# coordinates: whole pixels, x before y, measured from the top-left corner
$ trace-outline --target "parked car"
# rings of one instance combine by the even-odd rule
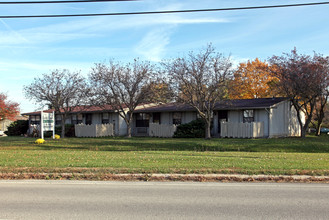
[[[324,133],[329,134],[329,128],[321,128],[320,131],[322,133]]]

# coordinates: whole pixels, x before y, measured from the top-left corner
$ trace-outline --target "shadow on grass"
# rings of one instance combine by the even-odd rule
[[[6,137],[0,139],[0,149],[5,149],[16,148],[36,150],[78,150],[101,151],[194,151],[198,152],[215,151],[221,152],[226,151],[257,152],[275,152],[308,153],[329,153],[329,135],[323,135],[319,137],[309,136],[306,138],[288,138],[266,139],[238,139],[216,138],[209,140],[194,138],[185,139],[181,138],[162,138],[134,137],[129,139],[121,137],[87,138],[67,138],[58,140],[46,139],[46,143],[41,145],[34,144],[35,139],[18,137]]]
[[[37,148],[47,150],[55,149],[78,150],[105,151],[194,151],[198,152],[213,151],[230,151],[253,152],[281,152],[304,153],[329,153],[329,136],[313,137],[311,136],[303,139],[299,138],[260,139],[215,139],[207,140],[195,138],[196,139],[182,139],[146,138],[133,138],[129,139],[121,138],[76,138],[66,139],[57,143],[52,142],[46,145],[41,145]]]

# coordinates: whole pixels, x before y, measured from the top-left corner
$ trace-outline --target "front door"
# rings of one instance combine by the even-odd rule
[[[222,110],[218,111],[218,132],[220,136],[221,130],[221,122],[225,121],[226,122],[228,118],[228,111],[226,110]]]

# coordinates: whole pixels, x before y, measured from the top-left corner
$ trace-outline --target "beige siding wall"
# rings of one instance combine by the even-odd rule
[[[194,112],[183,112],[182,117],[182,124],[185,124],[190,122],[196,119],[197,117],[196,118],[196,113]]]
[[[288,136],[288,118],[289,116],[287,110],[286,102],[282,102],[278,104],[275,107],[270,109],[270,137],[281,137]]]
[[[292,136],[300,136],[301,134],[300,126],[298,120],[297,116],[297,112],[293,106],[289,106],[290,109],[291,107],[291,114],[289,122],[289,135]],[[305,122],[305,117],[303,112],[300,113],[303,115],[303,125]]]
[[[278,137],[295,136],[299,136],[300,134],[300,128],[297,117],[297,113],[293,106],[292,107],[290,101],[285,101],[278,104],[273,108],[271,109],[270,120],[270,137]]]
[[[102,114],[100,113],[93,113],[92,116],[92,124],[102,124]]]
[[[254,113],[254,118],[255,116],[254,121],[257,122],[263,122],[264,124],[263,129],[264,129],[263,133],[264,131],[264,136],[267,137],[269,136],[269,110],[267,111],[264,109],[258,109],[260,110],[255,110]]]
[[[161,124],[172,124],[172,117],[171,113],[165,112],[163,113],[161,113]]]
[[[235,111],[231,110],[233,111],[228,111],[228,122],[243,122],[242,113],[242,111],[238,111],[238,110]]]

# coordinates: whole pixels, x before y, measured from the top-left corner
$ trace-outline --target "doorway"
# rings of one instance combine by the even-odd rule
[[[92,114],[85,114],[86,119],[85,123],[87,124],[85,125],[91,125],[92,123]]]
[[[226,110],[222,110],[218,111],[218,132],[220,136],[221,133],[221,122],[227,122],[228,116],[228,111]]]

